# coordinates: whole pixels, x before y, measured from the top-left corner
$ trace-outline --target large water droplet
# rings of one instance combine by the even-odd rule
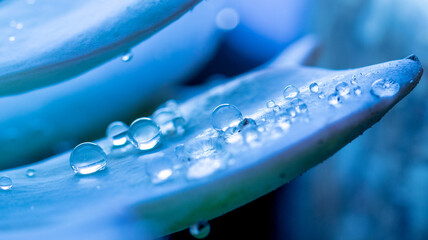
[[[161,133],[160,129],[157,125],[152,119],[148,118],[139,118],[132,123],[129,129],[128,133],[131,141],[134,146],[141,150],[148,150],[153,148],[159,144],[160,142]]]
[[[26,176],[31,178],[32,177],[36,176],[35,175],[35,170],[33,169],[28,169],[26,172]]]
[[[241,113],[238,109],[238,108],[233,105],[229,104],[223,104],[216,107],[211,116],[211,122],[214,129],[218,131],[224,131],[231,127],[235,127],[241,122],[242,118],[243,118]]]
[[[107,155],[100,146],[94,143],[89,142],[85,142],[80,144],[74,148],[70,156],[70,165],[74,172],[82,175],[94,173],[102,170],[105,168],[107,161]]]
[[[190,233],[194,238],[201,239],[205,238],[209,235],[210,231],[210,224],[206,221],[201,221],[193,225],[189,228]]]
[[[110,124],[107,128],[106,133],[107,137],[112,141],[113,146],[121,146],[125,145],[128,141],[127,135],[128,127],[126,124],[120,121],[115,121]]]
[[[0,177],[0,189],[5,190],[10,190],[12,187],[12,180],[8,177],[2,176],[4,177]]]
[[[131,52],[128,52],[124,54],[124,56],[123,54],[121,58],[123,62],[128,62],[132,60],[133,56]]]
[[[371,93],[376,96],[379,97],[388,97],[393,96],[398,93],[398,92],[400,88],[400,84],[390,79],[379,79],[375,81],[374,81],[371,87]]]
[[[318,93],[319,91],[319,86],[315,81],[313,84],[312,82],[309,86],[310,91],[313,93]]]
[[[343,101],[342,98],[339,94],[335,93],[332,94],[328,96],[328,100],[329,104],[330,104],[334,106],[339,106],[342,102]]]
[[[335,90],[336,88],[337,93],[342,96],[345,96],[349,94],[350,93],[350,89],[349,85],[345,82],[341,82],[337,84]]]
[[[287,100],[292,99],[298,96],[299,94],[299,89],[292,85],[287,85],[289,86],[286,86],[283,92],[283,97]]]

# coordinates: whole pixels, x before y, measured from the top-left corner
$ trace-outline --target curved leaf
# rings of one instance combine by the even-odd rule
[[[0,42],[0,95],[15,94],[64,80],[79,74],[121,54],[126,53],[131,48],[180,16],[196,4],[199,0],[165,0],[161,1],[149,0],[125,0],[121,1],[109,0],[102,1],[94,0],[79,0],[73,1],[60,0],[56,1],[38,1],[32,5],[27,5],[27,1],[8,1],[0,2],[0,22],[2,22],[0,29],[4,38]],[[9,26],[10,21],[18,21],[22,24],[23,28],[19,30]]]
[[[140,230],[153,237],[168,234],[185,228],[199,220],[212,219],[251,201],[281,186],[327,158],[379,120],[392,107],[416,86],[422,74],[420,62],[412,56],[404,59],[357,69],[338,71],[302,67],[272,68],[246,74],[229,83],[214,88],[181,104],[179,108],[184,118],[188,120],[187,130],[184,136],[176,138],[163,137],[161,146],[153,150],[137,153],[133,151],[119,155],[111,154],[106,170],[90,176],[76,176],[70,168],[68,160],[69,152],[40,163],[0,173],[13,179],[14,185],[10,191],[0,191],[0,235],[1,239],[52,238],[52,233],[64,240],[87,235],[102,238],[108,235],[110,239],[137,238]],[[229,141],[211,128],[210,117],[214,107],[225,103],[233,104],[241,110],[244,116],[252,118],[264,129],[254,142]],[[189,164],[178,163],[170,180],[161,184],[153,184],[152,166],[164,161],[168,163],[177,161],[175,150],[178,145],[191,146],[199,139],[207,139],[220,142],[222,147],[215,145],[222,154],[197,160],[192,158]],[[287,108],[294,107],[293,102],[282,97],[283,88],[294,85],[301,92],[298,96],[306,105],[308,111],[290,118],[284,122],[280,120],[270,122],[272,110],[265,107],[266,101],[273,100],[282,108],[277,114],[287,113]],[[379,83],[378,79],[390,79],[392,84],[372,90],[372,83]],[[343,94],[340,104],[334,104],[328,96],[339,92]],[[106,151],[110,151],[111,143],[105,139],[98,142]],[[319,91],[315,94],[309,90],[309,85],[314,82],[318,83]],[[36,169],[36,175],[31,178],[25,176],[27,168]],[[349,92],[343,91],[343,82],[353,87]],[[243,137],[244,131],[233,136]],[[325,94],[325,98],[320,97],[321,92]],[[352,91],[358,86],[360,91]]]
[[[137,111],[166,97],[159,94],[157,90],[170,84],[185,80],[202,66],[212,55],[223,34],[215,24],[215,16],[224,4],[223,0],[212,2],[203,2],[179,19],[142,43],[132,49],[133,59],[125,64],[120,58],[114,59],[82,75],[56,85],[17,95],[0,98],[0,128],[5,129],[0,136],[0,169],[8,168],[21,165],[37,159],[38,154],[48,152],[54,152],[58,149],[69,150],[61,146],[72,145],[84,137],[102,132],[109,123],[116,120],[125,120],[135,116]],[[26,148],[22,149],[23,144]]]

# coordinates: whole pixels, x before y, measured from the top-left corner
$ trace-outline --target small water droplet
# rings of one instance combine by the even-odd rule
[[[233,105],[229,104],[223,104],[216,107],[211,116],[211,122],[214,129],[218,131],[225,131],[229,128],[232,127],[236,127],[242,120],[242,115],[238,108]]]
[[[107,161],[107,155],[100,146],[94,143],[89,142],[85,142],[80,144],[74,148],[70,156],[70,165],[72,169],[73,169],[75,173],[84,175],[94,173],[102,170],[105,168]]]
[[[290,118],[292,118],[296,117],[297,113],[297,112],[294,107],[289,107],[291,108],[287,108],[286,111],[286,112]]]
[[[287,85],[289,86],[286,86],[283,92],[283,97],[287,100],[292,99],[298,96],[300,92],[299,91],[297,87],[296,89],[296,87],[292,85]]]
[[[324,92],[320,92],[318,96],[319,99],[324,99],[325,97],[325,93]]]
[[[120,121],[115,121],[108,125],[106,132],[107,137],[111,140],[112,144],[116,147],[125,145],[128,141],[127,135],[128,127],[126,124]]]
[[[390,79],[379,79],[375,81],[374,81],[371,87],[371,93],[376,96],[379,97],[388,97],[393,96],[398,93],[399,89],[400,89],[400,85],[396,82]]]
[[[345,82],[341,82],[337,84],[335,90],[336,88],[337,93],[342,96],[345,96],[349,94],[350,93],[350,89],[349,85]]]
[[[131,52],[128,52],[124,54],[124,56],[123,54],[121,58],[123,62],[128,62],[132,60],[133,56]]]
[[[210,224],[206,221],[201,221],[193,225],[189,228],[190,233],[194,238],[201,239],[205,238],[209,235],[210,231]]]
[[[354,93],[354,94],[358,96],[362,94],[362,91],[360,86],[358,86],[353,89]]]
[[[231,30],[235,28],[239,23],[240,22],[240,18],[238,13],[235,9],[231,8],[223,8],[216,16],[216,17],[215,21],[218,28],[224,30]]]
[[[11,42],[14,42],[16,40],[15,36],[9,36],[8,40]]]
[[[273,100],[269,100],[271,101],[266,102],[266,107],[270,109],[274,108],[276,105],[274,101]]]
[[[222,142],[218,140],[220,139],[209,137],[201,137],[203,138],[198,138],[191,140],[187,143],[184,146],[184,150],[192,160],[194,160],[211,157],[215,155],[223,155],[224,151]]]
[[[128,134],[132,144],[141,150],[149,150],[155,147],[160,143],[161,131],[159,127],[152,119],[148,118],[139,118],[133,122],[129,128]]]
[[[188,168],[187,174],[187,178],[191,180],[192,179],[197,179],[209,176],[221,169],[223,167],[223,163],[222,159],[216,158],[204,158],[196,161]]]
[[[0,177],[0,189],[5,190],[10,190],[12,187],[12,180],[8,177],[2,176],[4,177]]]
[[[152,115],[153,119],[160,128],[162,132],[163,135],[180,135],[184,134],[185,130],[185,125],[186,123],[184,119],[178,112],[178,110],[174,110],[167,107],[162,107],[157,110]]]
[[[319,86],[315,81],[313,84],[312,82],[309,86],[310,91],[313,93],[318,93],[319,91]]]
[[[18,30],[24,29],[23,28],[24,25],[21,23],[16,23],[15,28]]]
[[[152,158],[148,163],[147,161],[146,168],[147,173],[151,178],[151,180],[153,184],[157,184],[165,182],[170,179],[173,175],[174,171],[174,165],[172,161],[168,158],[162,157]]]
[[[32,177],[36,176],[35,175],[35,170],[33,169],[28,169],[26,172],[26,176],[31,178]]]
[[[356,85],[357,85],[357,76],[355,75],[353,75],[351,80],[351,84]]]
[[[343,101],[342,98],[339,94],[335,93],[332,94],[328,96],[328,100],[329,104],[330,104],[334,106],[339,106],[342,102]]]

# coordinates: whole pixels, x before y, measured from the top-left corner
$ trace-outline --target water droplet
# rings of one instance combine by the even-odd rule
[[[124,54],[124,56],[123,54],[121,58],[123,62],[128,62],[132,60],[133,56],[131,52],[128,52]]]
[[[201,221],[193,225],[189,228],[190,233],[194,238],[201,239],[205,238],[209,235],[210,231],[210,224],[206,221]]]
[[[94,143],[89,142],[85,142],[80,144],[74,148],[70,156],[70,165],[75,173],[84,175],[94,173],[102,170],[105,168],[107,160],[107,155],[100,146]]]
[[[269,100],[271,101],[266,102],[266,107],[270,109],[274,108],[276,105],[274,101],[273,100]]]
[[[242,130],[243,140],[244,138],[245,143],[250,144],[255,143],[253,142],[258,142],[260,138],[260,133],[258,130],[257,126],[253,127],[247,127]]]
[[[318,96],[319,99],[324,99],[325,97],[325,96],[324,92],[320,92]]]
[[[294,107],[289,107],[291,108],[287,108],[286,111],[286,112],[290,118],[292,118],[296,117],[297,113]]]
[[[357,85],[357,76],[355,75],[353,75],[351,80],[351,84],[356,85]]]
[[[319,86],[315,81],[313,84],[312,82],[309,86],[310,91],[313,93],[318,93],[319,91]]]
[[[336,88],[337,93],[342,96],[345,96],[349,94],[350,93],[350,89],[349,85],[345,82],[341,82],[337,84],[335,90]]]
[[[152,119],[148,118],[139,118],[133,122],[129,128],[128,133],[132,144],[141,150],[149,150],[157,146],[160,142],[161,132],[159,127]]]
[[[107,137],[112,141],[113,146],[121,146],[125,145],[128,141],[127,135],[128,127],[126,124],[120,121],[115,121],[108,125],[106,133]]]
[[[393,96],[398,93],[399,89],[400,89],[400,85],[396,82],[390,79],[379,79],[375,81],[374,81],[371,87],[371,93],[376,96],[381,97],[388,97]]]
[[[330,104],[334,106],[339,106],[342,102],[342,98],[339,94],[335,93],[332,94],[328,96],[328,100],[329,104]]]
[[[299,91],[296,87],[292,85],[287,85],[289,86],[286,86],[283,92],[283,96],[286,100],[295,98],[296,97],[299,95]]]
[[[304,103],[301,104],[296,107],[296,111],[300,113],[306,113],[308,110],[308,108],[306,104]]]
[[[0,177],[0,189],[5,190],[10,190],[12,187],[12,180],[8,177],[2,176],[4,177]]]
[[[161,157],[151,159],[147,164],[146,167],[147,174],[151,177],[151,180],[153,184],[157,184],[165,182],[170,179],[173,175],[174,171],[174,165],[170,159],[169,158]]]
[[[245,128],[248,127],[256,127],[257,125],[255,121],[256,120],[254,120],[250,118],[245,118],[238,124],[238,128],[239,130],[237,131],[240,131]]]
[[[222,155],[223,151],[223,145],[221,141],[218,140],[220,139],[209,137],[201,137],[203,138],[198,138],[191,140],[183,146],[185,151],[189,156],[192,160],[204,158],[211,157],[214,155]]]
[[[29,177],[34,177],[35,175],[35,170],[33,169],[28,169],[26,172],[26,176]]]
[[[9,36],[8,40],[11,42],[14,42],[16,40],[15,36]]]
[[[218,158],[204,158],[196,161],[190,166],[189,167],[187,173],[187,178],[191,180],[192,179],[199,179],[211,175],[219,170],[224,166],[223,161],[222,159]]]
[[[239,23],[240,19],[238,12],[235,9],[231,8],[223,8],[216,16],[216,17],[215,21],[218,28],[224,30],[231,30],[235,28]]]
[[[157,125],[159,126],[161,130],[163,135],[182,135],[185,131],[185,123],[186,125],[184,118],[175,110],[165,107],[164,107],[155,111],[152,116]]]
[[[224,131],[231,127],[235,127],[241,122],[242,118],[243,118],[241,113],[238,109],[238,108],[233,105],[229,104],[223,104],[216,107],[211,116],[211,122],[214,129],[218,131]]]
[[[353,89],[354,93],[354,94],[358,96],[362,94],[362,91],[360,86],[358,86]]]

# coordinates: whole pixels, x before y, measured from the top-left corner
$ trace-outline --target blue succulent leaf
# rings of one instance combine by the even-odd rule
[[[200,220],[210,220],[247,203],[279,187],[326,159],[378,121],[390,109],[416,86],[422,74],[421,64],[415,56],[407,58],[362,68],[338,71],[296,66],[262,69],[241,76],[228,83],[213,88],[178,105],[178,109],[187,122],[185,135],[173,138],[162,138],[160,147],[147,151],[130,151],[114,156],[109,139],[102,139],[97,142],[110,154],[106,169],[93,175],[83,176],[75,175],[69,164],[70,153],[65,153],[33,165],[0,172],[14,180],[12,190],[0,191],[0,239],[42,238],[53,239],[53,233],[56,238],[67,239],[88,236],[94,239],[137,239],[142,234],[148,238],[165,235],[183,229]],[[213,111],[219,104],[231,103],[242,111],[243,117],[253,119],[261,129],[255,141],[232,141],[221,132],[214,131],[210,119]],[[191,159],[190,163],[179,163],[168,181],[158,184],[154,183],[150,170],[156,163],[181,160],[177,152],[177,147],[190,145],[199,139],[206,139],[222,153],[214,158]],[[266,108],[265,103],[273,100],[278,106],[278,116],[283,116],[291,106],[294,110],[297,97],[299,104],[306,104],[306,110],[283,121],[271,115],[272,109]],[[292,85],[299,93],[292,99],[284,98],[283,89]],[[30,178],[25,175],[28,168],[35,169],[36,175]],[[317,92],[309,87],[314,83],[318,84]],[[329,95],[342,97],[336,103]],[[342,88],[344,83],[351,87],[349,92]],[[238,137],[245,137],[244,131],[236,133]]]

